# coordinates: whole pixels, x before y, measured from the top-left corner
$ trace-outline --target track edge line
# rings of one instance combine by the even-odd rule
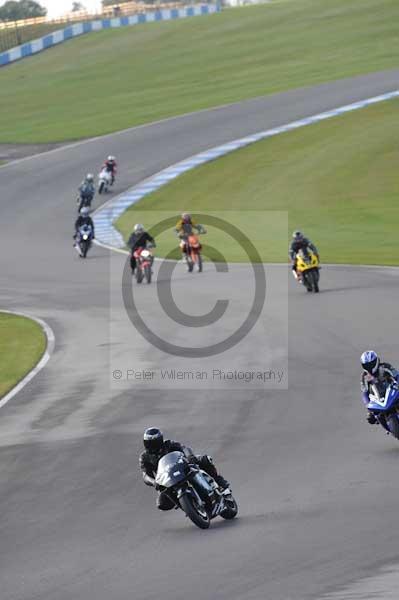
[[[55,347],[55,336],[53,331],[49,325],[43,320],[37,317],[21,312],[1,309],[0,312],[2,313],[14,315],[27,318],[39,324],[45,335],[46,339],[46,347],[44,353],[34,367],[9,391],[0,400],[0,409],[4,406],[28,384],[45,366],[50,359]]]

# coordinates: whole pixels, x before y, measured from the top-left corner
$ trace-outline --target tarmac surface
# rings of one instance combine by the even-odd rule
[[[286,266],[266,266],[267,294],[265,308],[251,332],[235,348],[209,359],[176,357],[155,348],[134,328],[124,309],[122,274],[125,257],[94,246],[85,262],[71,248],[77,184],[87,171],[97,171],[106,154],[116,154],[121,166],[115,192],[120,192],[172,163],[219,143],[398,88],[399,71],[391,71],[263,98],[137,128],[12,163],[0,168],[0,306],[45,318],[56,335],[55,352],[45,369],[0,412],[0,587],[2,600],[156,600],[209,600],[296,600],[352,597],[341,590],[354,588],[353,598],[373,598],[378,584],[366,577],[399,562],[397,516],[399,442],[366,423],[359,392],[359,354],[368,347],[382,349],[387,360],[396,361],[398,273],[394,268],[324,267],[320,295],[311,295],[289,278]],[[138,468],[142,431],[149,425],[159,425],[169,437],[189,443],[198,452],[210,452],[225,477],[230,480],[241,509],[234,522],[214,521],[208,531],[197,530],[180,512],[162,513],[156,510],[154,490],[144,486]],[[182,264],[176,266],[171,287],[179,307],[198,316],[212,309],[217,298],[230,298],[231,305],[219,323],[194,330],[168,323],[158,300],[167,279],[135,290],[137,309],[158,333],[174,343],[203,345],[216,341],[238,325],[253,287],[253,272],[245,265],[229,265],[229,273],[219,273],[207,262],[204,274],[187,275]],[[158,373],[162,370],[283,372],[282,382],[269,381],[264,385],[233,381],[214,384],[200,380],[132,381],[126,370]],[[113,371],[120,369],[123,378],[113,380]],[[383,570],[377,588],[384,589]]]

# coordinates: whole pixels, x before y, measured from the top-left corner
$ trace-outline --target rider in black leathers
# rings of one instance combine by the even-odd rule
[[[296,272],[296,256],[300,249],[305,250],[309,247],[315,254],[319,259],[319,255],[316,246],[307,238],[299,231],[295,231],[293,234],[289,249],[289,255],[291,259],[292,263],[292,270]]]
[[[204,455],[196,456],[191,449],[176,441],[170,440],[164,440],[162,432],[157,428],[152,427],[147,429],[144,433],[144,445],[145,449],[140,456],[139,463],[143,474],[143,478],[146,485],[156,487],[155,478],[159,461],[162,457],[171,452],[176,451],[184,452],[191,462],[198,465],[199,467],[213,477],[221,489],[225,490],[229,488],[229,484],[217,471],[211,457]],[[175,505],[165,492],[159,492],[157,500],[157,507],[161,510],[171,510]]]
[[[134,226],[134,230],[129,239],[127,244],[131,251],[130,264],[132,273],[133,275],[136,267],[136,259],[134,255],[135,250],[141,247],[145,249],[148,243],[155,247],[156,246],[154,238],[145,230],[143,224],[137,224]]]
[[[80,214],[79,216],[75,222],[75,232],[74,239],[75,239],[79,230],[79,228],[85,225],[89,225],[92,229],[92,238],[96,237],[95,236],[94,222],[93,221],[89,214],[89,209],[88,207],[84,207],[80,210]]]

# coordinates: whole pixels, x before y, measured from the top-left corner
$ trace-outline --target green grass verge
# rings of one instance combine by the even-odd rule
[[[0,398],[6,394],[13,387],[37,364],[44,352],[46,347],[46,337],[41,327],[34,321],[28,318],[18,316],[0,312]]]
[[[227,10],[217,15],[170,22],[156,23],[89,34],[0,70],[0,105],[6,108],[0,112],[0,142],[54,142],[102,134],[162,118],[289,89],[398,66],[397,24],[399,19],[399,2],[395,0],[284,0],[261,6]]]
[[[399,159],[398,141],[399,137],[398,100],[392,100],[314,125],[309,126],[262,141],[186,173],[125,212],[116,224],[126,237],[135,222],[153,225],[161,211],[235,211],[237,222],[241,211],[243,224],[247,229],[253,211],[253,238],[264,261],[286,260],[287,229],[283,230],[281,212],[268,214],[268,211],[287,211],[289,228],[304,230],[319,247],[323,262],[399,265],[399,181],[397,170]],[[226,245],[218,232],[206,237],[212,245],[223,250],[229,260],[238,260],[232,242]],[[159,253],[165,256],[174,238],[170,235],[160,242]]]

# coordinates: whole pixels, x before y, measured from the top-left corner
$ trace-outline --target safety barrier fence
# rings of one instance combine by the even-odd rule
[[[124,15],[120,17],[104,18],[76,23],[33,40],[0,53],[0,67],[4,66],[21,59],[32,55],[81,35],[88,33],[102,30],[158,21],[178,19],[182,18],[212,14],[220,11],[220,5],[218,4],[196,4],[171,8],[161,8],[157,5],[154,10],[128,15]]]
[[[99,20],[109,18],[126,16],[156,10],[181,7],[184,3],[181,1],[167,2],[169,1],[152,3],[138,2],[130,0],[126,2],[111,5],[104,7],[101,13],[91,13],[86,10],[77,11],[68,13],[58,18],[50,19],[47,17],[38,17],[14,21],[0,21],[0,53],[17,46],[22,45],[30,41],[79,22]],[[200,2],[193,0],[193,3]]]

